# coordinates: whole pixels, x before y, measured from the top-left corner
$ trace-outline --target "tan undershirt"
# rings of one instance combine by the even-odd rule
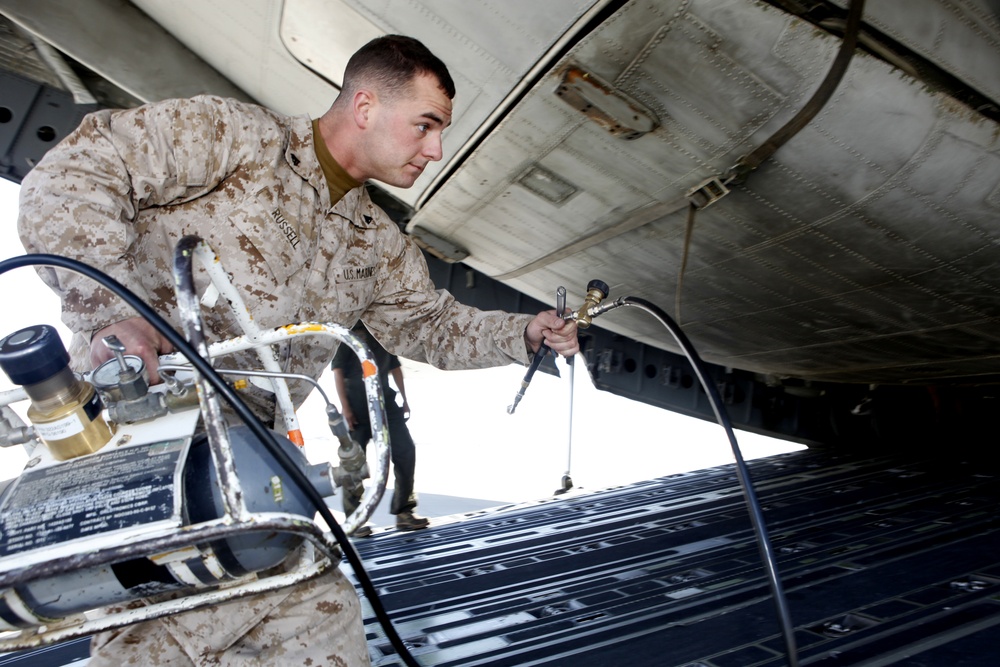
[[[330,152],[323,139],[319,127],[319,121],[317,119],[312,121],[314,136],[314,144],[317,157],[327,182],[332,206],[338,202],[351,190],[361,185],[346,172],[337,162]]]

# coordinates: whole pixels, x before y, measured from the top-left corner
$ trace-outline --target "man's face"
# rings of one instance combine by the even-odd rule
[[[426,74],[415,77],[411,82],[409,88],[394,99],[383,99],[379,101],[374,122],[371,129],[368,157],[370,173],[368,177],[390,185],[405,188],[410,188],[429,162],[440,160],[442,156],[442,132],[451,122],[452,102],[438,84],[436,77]]]

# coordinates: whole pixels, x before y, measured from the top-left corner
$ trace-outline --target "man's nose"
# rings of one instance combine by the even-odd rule
[[[435,133],[430,135],[425,143],[423,153],[424,156],[431,161],[438,161],[442,159],[443,155],[443,144],[441,135],[439,133]]]

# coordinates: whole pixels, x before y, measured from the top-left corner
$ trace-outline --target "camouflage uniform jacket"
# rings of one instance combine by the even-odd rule
[[[217,252],[259,326],[274,327],[294,322],[336,322],[349,327],[361,317],[386,348],[397,355],[445,368],[476,368],[528,361],[522,334],[531,316],[479,311],[460,304],[446,291],[435,291],[420,251],[370,199],[363,187],[355,188],[334,206],[315,152],[311,121],[306,117],[285,117],[260,107],[205,95],[188,100],[173,100],[124,111],[100,111],[87,116],[79,128],[46,155],[22,182],[19,227],[26,251],[53,253],[78,259],[110,274],[180,328],[171,273],[175,245],[184,235],[199,235]],[[77,334],[72,351],[79,367],[94,331],[134,315],[131,309],[93,281],[72,272],[43,268],[39,274],[62,298],[64,322]],[[325,339],[300,337],[282,353],[287,370],[317,377],[331,358],[336,344]],[[223,298],[213,307],[202,310],[211,341],[242,334]],[[292,390],[297,405],[309,392]]]

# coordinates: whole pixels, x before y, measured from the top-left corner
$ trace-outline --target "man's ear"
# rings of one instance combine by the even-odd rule
[[[372,121],[377,101],[373,92],[364,89],[356,92],[353,99],[353,105],[352,107],[355,121],[358,126],[363,129],[367,128]]]

